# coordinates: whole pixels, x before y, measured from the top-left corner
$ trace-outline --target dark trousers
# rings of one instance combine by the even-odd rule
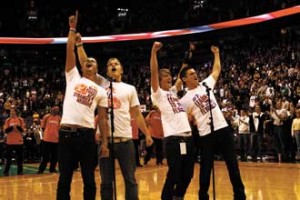
[[[245,161],[247,157],[247,155],[250,155],[249,148],[250,150],[250,134],[239,134],[240,140],[240,156],[242,161]]]
[[[168,166],[168,170],[165,182],[163,188],[161,196],[161,200],[171,200],[175,197],[181,197],[183,198],[185,194],[191,180],[193,176],[194,166],[194,146],[192,137],[185,137],[169,136],[164,139],[165,143],[165,153],[167,161]],[[186,147],[186,154],[182,155],[180,148],[180,143],[184,143]]]
[[[114,152],[114,157],[118,160],[125,184],[125,200],[138,200],[138,190],[137,183],[135,177],[136,164],[135,157],[135,152],[134,145],[132,140],[129,140],[125,142],[114,143],[114,149],[113,151],[110,143],[109,145],[110,153]],[[102,200],[113,200],[113,177],[114,169],[112,165],[113,163],[112,157],[107,158],[100,158],[100,162],[101,186],[101,192],[100,190]]]
[[[135,151],[135,155],[136,165],[137,166],[141,165],[140,161],[140,157],[139,150],[140,140],[138,139],[133,139]]]
[[[42,173],[43,173],[46,167],[48,162],[50,162],[49,172],[55,172],[56,170],[57,160],[57,156],[58,152],[57,151],[58,147],[58,143],[49,142],[43,141],[42,150],[42,158],[41,162],[39,166],[39,172]]]
[[[273,128],[274,135],[275,139],[275,143],[277,154],[282,154],[282,156],[285,156],[285,135],[284,131],[283,126],[278,126],[274,125]]]
[[[146,165],[148,161],[150,161],[153,151],[153,148],[155,148],[156,164],[162,164],[163,156],[163,140],[161,139],[152,137],[152,138],[154,142],[154,144],[148,147],[146,147],[146,154],[144,158],[144,162]]]
[[[258,155],[261,159],[262,162],[262,151],[263,137],[262,133],[251,133],[251,156],[253,161],[256,161],[257,159],[257,157]]]
[[[200,172],[200,181],[199,200],[209,200],[208,190],[210,184],[211,172],[213,165],[215,152],[219,149],[226,163],[227,169],[229,173],[230,180],[233,187],[234,196],[234,200],[242,200],[246,199],[244,191],[244,186],[241,178],[235,151],[234,144],[233,134],[231,128],[225,128],[218,130],[205,136],[201,137],[200,142],[201,153]]]
[[[82,176],[84,185],[84,189],[83,200],[95,200],[96,190],[95,177],[94,173],[95,165],[95,155],[96,157],[95,144],[96,146],[95,140],[94,129],[79,129],[75,132],[60,130],[58,149],[58,159],[60,175],[57,187],[57,200],[70,200],[70,194],[71,184],[74,168],[78,162],[80,163],[81,171]]]
[[[12,157],[13,151],[15,151],[16,155],[18,170],[17,168],[17,173],[20,174],[23,172],[23,145],[6,145],[6,160],[4,170],[4,174],[8,174],[10,169]]]

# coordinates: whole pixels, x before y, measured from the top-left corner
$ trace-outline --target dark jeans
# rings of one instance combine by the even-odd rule
[[[50,162],[49,172],[55,172],[56,170],[57,160],[57,156],[58,152],[57,151],[58,147],[58,143],[49,142],[43,141],[42,149],[42,160],[39,166],[39,172],[42,173],[43,173],[46,167],[48,162]]]
[[[114,146],[114,157],[118,160],[125,184],[125,200],[138,200],[138,190],[137,183],[135,177],[136,163],[135,156],[135,152],[134,145],[132,140],[129,140],[125,142],[115,143]],[[114,171],[112,157],[104,158],[100,159],[100,173],[102,182],[101,183],[101,192],[100,190],[102,200],[113,200],[113,175]],[[109,144],[109,149],[112,154],[111,144]]]
[[[94,129],[79,129],[75,132],[60,130],[59,136],[58,153],[58,158],[59,168],[60,174],[57,189],[57,200],[70,200],[70,194],[71,184],[74,168],[78,162],[80,163],[81,171],[82,176],[84,185],[84,189],[83,200],[95,200],[96,190],[94,171],[96,151],[95,150],[95,138]]]
[[[262,133],[251,133],[251,154],[252,160],[256,161],[257,160],[257,156],[259,156],[261,159],[262,162],[262,150],[263,138]]]
[[[153,151],[154,146],[155,148],[156,164],[162,164],[163,156],[163,140],[161,139],[156,138],[152,137],[154,144],[148,147],[146,147],[146,154],[144,158],[144,162],[146,165],[148,161],[150,161]]]
[[[250,155],[249,148],[250,150],[250,134],[239,134],[240,140],[240,156],[242,161],[245,161],[247,157],[247,155]]]
[[[281,155],[285,156],[285,138],[283,126],[278,126],[274,125],[273,128],[274,135],[275,139],[275,143],[277,154],[283,154]]]
[[[229,173],[230,180],[233,187],[234,196],[234,200],[245,200],[246,198],[244,191],[244,186],[241,178],[235,151],[234,144],[233,134],[231,129],[227,127],[227,128],[220,129],[216,131],[205,136],[201,137],[200,142],[201,153],[200,172],[200,181],[199,200],[208,200],[209,198],[208,191],[210,183],[211,173],[213,165],[215,152],[219,149],[226,163],[227,168]]]
[[[135,151],[135,158],[137,167],[139,165],[141,165],[140,161],[140,157],[139,150],[140,140],[138,139],[133,139]]]
[[[23,145],[6,145],[6,160],[3,174],[8,174],[10,169],[12,157],[13,151],[17,152],[16,153],[17,165],[18,166],[17,173],[20,174],[23,172]]]
[[[191,180],[193,176],[194,166],[194,145],[192,137],[185,137],[169,136],[164,139],[165,143],[165,153],[167,161],[168,166],[168,170],[165,182],[163,188],[161,196],[161,200],[171,200],[175,197],[181,197],[183,198],[185,194]],[[180,147],[180,143],[185,143],[186,147],[186,155],[181,155]]]

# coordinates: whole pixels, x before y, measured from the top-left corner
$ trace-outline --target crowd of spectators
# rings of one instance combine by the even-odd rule
[[[233,39],[219,37],[219,46],[221,50],[221,55],[223,70],[214,92],[218,97],[223,110],[234,117],[236,111],[245,108],[251,111],[256,102],[260,102],[264,112],[269,111],[271,103],[283,98],[291,104],[285,108],[289,110],[290,106],[300,107],[300,50],[299,27],[287,29],[276,29],[274,36],[259,35],[248,33]],[[34,46],[17,48],[4,46],[0,50],[0,122],[2,127],[4,121],[9,115],[10,106],[14,105],[20,111],[20,115],[26,119],[28,129],[33,125],[33,114],[37,114],[41,117],[49,111],[52,106],[56,105],[61,107],[63,102],[65,85],[64,68],[64,47],[50,47],[42,48]],[[142,9],[134,9],[130,14],[130,22],[126,29],[117,31],[117,33],[161,30],[166,29],[178,28],[182,25],[189,26],[191,18],[182,16],[189,16],[190,9],[185,9],[187,13],[176,12],[182,5],[191,6],[185,1],[178,1],[182,3],[174,4],[163,1],[154,1],[156,6],[146,4]],[[124,81],[136,86],[141,103],[146,105],[147,110],[152,104],[150,98],[150,69],[149,65],[150,45],[146,42],[139,42],[144,56],[140,56],[139,52],[127,53],[120,57],[125,68]],[[64,17],[66,10],[54,10],[45,5],[40,5],[39,20],[28,22],[25,16],[18,22],[24,36],[39,37],[39,36],[56,37],[65,36],[67,26]],[[81,24],[80,29],[87,35],[110,34],[116,32],[117,27],[114,23],[118,20],[114,14],[110,12],[111,8],[104,4],[98,13],[96,5],[89,10],[82,10],[92,15],[81,15],[90,24]],[[209,56],[209,48],[205,49],[199,44],[200,51],[195,53],[195,63],[200,79],[207,76],[211,70],[212,60]],[[260,3],[261,7],[255,7],[254,1],[242,1],[246,5],[251,4],[244,12],[249,16],[255,14],[260,14],[260,10],[271,11],[293,5],[295,1],[274,1],[266,10],[267,6]],[[161,65],[170,69],[176,75],[181,65],[181,59],[170,51],[165,55],[161,55]],[[208,22],[214,22],[241,17],[241,12],[228,13],[224,16],[216,16]],[[199,14],[218,8],[217,2],[211,1],[206,6]],[[166,11],[164,21],[161,15],[162,9]],[[24,10],[17,10],[17,15],[23,13]],[[176,10],[171,11],[166,6],[170,6]],[[238,9],[238,4],[230,9]],[[5,24],[1,22],[0,30]],[[51,20],[47,20],[47,16],[51,16]],[[97,2],[91,0],[91,5]],[[24,6],[19,9],[29,9]],[[171,24],[169,18],[174,19]],[[99,24],[91,28],[92,24]],[[245,9],[244,5],[239,5]]]
[[[283,0],[270,1],[248,0],[237,1],[195,0],[182,0],[172,1],[164,0],[140,1],[132,0],[127,2],[118,0],[100,2],[96,0],[55,1],[47,0],[42,1],[32,0],[24,1],[10,0],[5,6],[1,6],[0,11],[0,36],[44,37],[64,37],[67,25],[65,18],[78,9],[80,14],[78,19],[90,23],[80,24],[78,27],[85,36],[98,35],[104,35],[128,33],[144,32],[184,28],[203,25],[240,18],[253,16],[290,7],[298,4],[296,0]],[[122,12],[120,9],[126,9]]]

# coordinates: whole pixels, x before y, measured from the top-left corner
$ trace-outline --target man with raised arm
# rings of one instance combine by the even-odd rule
[[[94,121],[95,115],[95,111],[97,108],[99,117],[98,124],[102,136],[101,153],[101,157],[108,157],[109,154],[107,146],[108,125],[107,124],[107,96],[104,89],[95,83],[97,70],[98,66],[96,60],[92,58],[86,59],[81,66],[82,76],[80,75],[76,65],[76,57],[74,52],[75,44],[77,17],[78,15],[76,11],[76,16],[69,16],[69,25],[70,27],[68,37],[66,53],[66,64],[65,68],[66,82],[66,89],[59,135],[58,154],[58,161],[60,174],[57,187],[57,200],[69,200],[72,178],[75,164],[79,162],[84,185],[84,189],[83,200],[91,200],[95,199],[96,191],[96,187],[94,174],[95,150],[95,125]]]
[[[199,200],[208,200],[209,198],[208,191],[210,183],[210,179],[211,171],[213,167],[214,153],[219,149],[222,154],[227,166],[234,193],[234,200],[242,200],[246,199],[244,191],[244,186],[242,182],[239,169],[234,146],[233,134],[226,121],[214,95],[213,90],[221,71],[221,65],[220,61],[219,48],[212,45],[211,50],[214,56],[214,62],[212,72],[208,77],[199,83],[196,71],[191,67],[183,68],[180,74],[180,78],[185,84],[187,88],[187,92],[180,100],[187,112],[195,120],[201,140],[200,149],[201,147],[200,178]],[[214,129],[212,133],[210,124],[211,122],[209,99],[211,103],[211,109]]]
[[[109,108],[111,108],[111,97],[113,97],[113,107],[112,111],[114,112],[114,128],[113,139],[110,135],[108,148],[109,147],[110,151],[114,151],[114,157],[118,160],[125,183],[125,200],[138,200],[138,188],[135,176],[136,165],[134,144],[132,139],[131,116],[135,118],[139,129],[145,134],[147,147],[153,143],[153,142],[139,107],[140,105],[136,89],[133,85],[122,82],[123,67],[117,58],[110,58],[107,63],[107,75],[112,81],[112,92],[110,88],[110,81],[99,75],[98,78],[97,83],[104,87],[108,96]],[[112,155],[108,158],[104,158],[100,159],[101,189],[101,200],[113,200],[113,176]],[[81,42],[81,37],[78,33],[76,40],[77,51],[79,56],[80,63],[83,64],[87,57],[86,53]],[[111,149],[111,142],[114,141],[114,150]]]
[[[182,84],[179,78],[176,81],[175,85],[172,86],[172,77],[170,71],[167,69],[159,69],[158,66],[157,53],[162,47],[162,43],[158,42],[154,42],[151,52],[150,64],[151,72],[151,97],[153,102],[159,109],[161,113],[161,118],[163,127],[165,146],[165,154],[168,166],[168,170],[161,196],[161,200],[181,200],[183,199],[192,177],[194,168],[193,149],[193,142],[191,130],[187,115],[178,98],[177,93],[180,89]],[[187,65],[183,65],[184,68]]]

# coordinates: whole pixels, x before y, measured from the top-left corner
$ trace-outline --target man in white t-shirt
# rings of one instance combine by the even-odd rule
[[[107,96],[104,89],[95,83],[97,70],[98,66],[96,60],[92,58],[85,60],[81,67],[82,72],[82,76],[80,75],[76,65],[76,57],[74,52],[75,44],[77,18],[78,14],[76,12],[76,16],[69,17],[69,24],[70,28],[67,42],[66,63],[65,67],[66,83],[66,89],[59,135],[58,152],[58,156],[59,170],[60,174],[57,187],[57,200],[70,200],[70,190],[75,163],[80,163],[82,176],[84,185],[83,200],[91,200],[95,199],[96,192],[95,175],[94,177],[95,150],[95,125],[94,120],[95,110],[98,109],[99,120],[98,123],[99,128],[102,135],[101,156],[108,157],[109,153],[107,146],[108,125],[107,124]]]
[[[210,177],[214,159],[214,155],[218,147],[226,163],[232,185],[233,185],[234,197],[235,200],[242,200],[246,199],[244,191],[244,186],[242,182],[236,157],[232,129],[230,129],[213,93],[215,85],[221,71],[221,67],[219,51],[218,47],[212,46],[211,50],[214,55],[214,62],[212,72],[206,79],[199,83],[196,71],[191,67],[183,68],[180,74],[180,78],[185,84],[187,88],[187,93],[179,100],[186,110],[188,114],[192,116],[195,120],[201,140],[200,149],[201,147],[201,157],[199,200],[208,200],[209,198],[208,191],[210,183]],[[213,126],[211,126],[211,118],[210,113],[212,113]],[[211,104],[208,103],[210,99]]]
[[[193,175],[194,163],[193,150],[193,141],[191,131],[191,129],[185,109],[181,105],[177,96],[177,92],[180,88],[182,84],[180,79],[177,80],[174,86],[172,86],[172,77],[170,71],[167,69],[162,69],[158,70],[157,52],[161,49],[162,45],[160,42],[154,42],[151,53],[150,65],[151,69],[151,96],[153,104],[157,105],[161,113],[161,117],[164,135],[165,149],[165,155],[167,160],[168,168],[167,176],[164,185],[161,196],[161,200],[183,199],[190,182]]]
[[[114,129],[112,138],[110,133],[109,143],[108,146],[111,153],[112,149],[111,142],[114,141],[114,158],[118,159],[120,167],[125,183],[125,200],[138,200],[138,189],[135,177],[136,164],[134,143],[132,137],[131,116],[135,118],[139,129],[146,135],[146,145],[149,146],[153,143],[151,136],[145,122],[145,120],[140,110],[140,104],[137,93],[136,88],[132,85],[122,82],[123,68],[120,62],[117,58],[110,58],[107,63],[107,76],[112,80],[111,82],[99,75],[97,83],[101,85],[106,90],[108,98],[108,103],[110,111],[113,104],[114,119],[113,120]],[[110,157],[100,159],[101,190],[101,200],[109,200],[113,199],[113,158],[111,155]],[[87,59],[87,55],[79,38],[77,38],[77,47],[80,63],[82,63]],[[113,102],[111,105],[111,98]],[[110,118],[108,122],[111,122]],[[110,127],[111,123],[109,123]],[[111,133],[111,126],[110,131]]]

